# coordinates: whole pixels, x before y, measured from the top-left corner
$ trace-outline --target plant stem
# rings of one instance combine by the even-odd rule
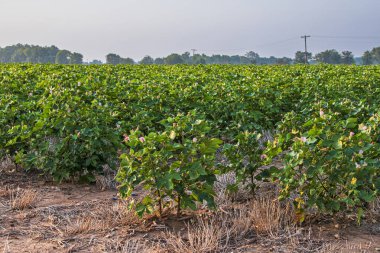
[[[253,189],[254,181],[254,175],[255,174],[251,173],[251,192],[254,196],[254,187]]]
[[[159,212],[161,218],[162,215],[162,200],[160,192],[160,190],[157,190],[157,194],[159,198],[158,200],[159,204]]]
[[[181,206],[180,208],[181,202],[181,198],[178,194],[177,205],[177,216],[180,217],[181,211]]]

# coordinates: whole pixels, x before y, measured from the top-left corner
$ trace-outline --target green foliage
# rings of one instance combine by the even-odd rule
[[[365,51],[362,57],[363,66],[364,65],[369,65],[373,64],[373,57],[370,51]]]
[[[117,180],[121,183],[120,187],[120,191],[123,197],[129,197],[136,186],[143,183],[144,189],[152,193],[136,204],[136,208],[137,214],[141,216],[145,213],[151,213],[158,203],[161,214],[163,206],[163,200],[166,196],[177,202],[179,214],[181,208],[187,208],[196,209],[196,202],[202,203],[205,201],[209,207],[215,207],[213,185],[216,179],[215,174],[218,172],[214,168],[215,153],[221,143],[219,139],[206,137],[210,129],[205,121],[197,118],[195,112],[191,112],[185,116],[181,115],[161,121],[165,128],[163,132],[152,132],[145,136],[138,130],[132,131],[129,136],[125,136],[125,142],[128,147],[128,151],[121,156],[121,167],[117,175]]]
[[[153,58],[149,56],[144,56],[146,57],[143,57],[139,63],[140,64],[147,65],[154,64],[154,60]]]
[[[192,189],[199,186],[206,195],[193,191],[197,198],[184,194],[179,206],[184,207],[193,205],[195,201],[211,196],[213,173],[220,173],[212,169],[213,154],[207,152],[199,143],[190,142],[195,137],[214,150],[217,145],[206,141],[221,137],[227,142],[226,151],[230,152],[230,167],[223,169],[235,171],[242,182],[257,172],[258,166],[269,163],[271,158],[281,153],[286,153],[286,169],[279,171],[273,168],[262,172],[256,179],[260,180],[269,174],[281,176],[284,196],[298,194],[309,195],[312,187],[319,193],[312,198],[302,198],[306,202],[299,205],[302,210],[313,204],[308,199],[323,210],[330,211],[339,204],[339,210],[346,208],[360,208],[373,197],[378,195],[378,182],[374,181],[375,189],[370,185],[377,176],[376,158],[378,133],[372,132],[366,135],[357,126],[364,124],[374,129],[371,122],[380,107],[380,75],[379,66],[338,66],[328,65],[306,66],[254,66],[190,65],[186,66],[124,65],[90,65],[56,65],[2,64],[0,68],[0,155],[10,155],[27,169],[37,169],[44,173],[52,174],[56,180],[78,177],[89,180],[107,164],[114,168],[118,151],[123,151],[122,139],[124,133],[137,128],[136,137],[144,136],[147,141],[125,151],[126,156],[131,149],[143,153],[149,163],[155,161],[151,156],[157,151],[160,158],[155,158],[165,167],[159,167],[163,174],[174,170],[170,166],[173,158],[182,161],[181,167],[187,177],[181,174],[181,180],[174,178],[165,181],[164,185],[150,182],[152,192],[155,186],[177,200],[178,194],[183,194],[183,189],[166,190],[179,184]],[[324,144],[335,136],[347,136],[347,129],[351,126],[355,136],[363,136],[363,143],[357,142],[364,152],[367,176],[348,173],[346,169],[364,165],[360,160],[351,161],[346,153],[357,146],[342,138],[342,147],[332,147],[340,155],[329,157]],[[194,125],[198,118],[191,114],[169,122],[168,118],[178,114],[185,115],[195,109],[209,127],[198,128],[194,134],[188,134],[189,129],[178,131],[180,126],[171,124],[184,118],[187,125]],[[257,133],[270,129],[279,134],[278,138],[267,146],[265,151],[260,149]],[[181,160],[181,152],[202,163],[211,179],[204,179],[203,171],[185,166],[190,160]],[[144,200],[141,212],[152,211],[161,194],[154,195]],[[307,166],[317,166],[320,157],[322,172],[310,174],[302,182]],[[355,177],[359,188],[353,189],[353,185],[339,181],[329,181],[331,174],[350,181]],[[310,165],[303,164],[302,171],[295,165],[303,155]],[[301,136],[310,140],[312,133],[318,141],[311,143],[299,142]],[[329,188],[326,192],[314,175],[324,179]],[[128,182],[131,188],[142,182],[132,178]],[[346,205],[340,202],[341,197],[350,199]],[[174,157],[167,160],[163,159],[169,152]],[[180,136],[184,136],[186,145],[182,144]],[[345,165],[343,170],[337,167],[339,163]],[[170,151],[164,145],[176,147]],[[346,193],[358,189],[360,193]],[[347,120],[356,118],[356,123]],[[368,153],[364,148],[370,145]],[[287,156],[296,152],[295,157]],[[262,155],[269,157],[261,160]],[[370,198],[362,192],[370,194]]]
[[[376,47],[371,50],[371,54],[372,58],[375,63],[380,64],[380,47]]]
[[[285,155],[284,168],[273,173],[272,177],[280,182],[282,187],[281,198],[288,198],[292,193],[296,193],[295,206],[302,213],[308,208],[316,206],[320,210],[324,212],[336,212],[349,209],[356,209],[360,215],[365,204],[371,202],[379,195],[380,185],[379,169],[380,165],[380,147],[379,138],[380,134],[379,123],[379,115],[375,114],[361,123],[355,118],[340,119],[339,114],[326,114],[321,110],[319,116],[313,117],[301,126],[294,126],[299,131],[294,131],[291,137],[289,152]],[[290,144],[284,141],[290,136],[283,136],[277,139],[277,145]]]
[[[83,55],[78,53],[75,53],[75,52],[71,54],[70,57],[70,64],[83,64]]]
[[[165,64],[172,65],[176,64],[180,64],[184,63],[184,61],[182,57],[180,56],[182,55],[176,54],[170,54],[172,55],[168,55],[164,60]]]
[[[295,57],[294,62],[296,64],[305,64],[305,52],[298,51],[295,53]],[[309,61],[312,57],[312,53],[308,52],[307,54],[307,58]]]
[[[71,53],[67,50],[59,50],[56,56],[55,63],[58,64],[68,64],[70,63],[70,59]]]
[[[315,55],[315,58],[317,62],[331,64],[341,64],[342,62],[342,56],[337,51],[333,49],[334,50],[327,50],[319,53]]]
[[[88,181],[93,179],[94,173],[101,173],[103,165],[109,165],[115,169],[117,150],[120,146],[121,134],[118,129],[114,129],[112,116],[108,113],[109,108],[107,104],[103,104],[101,99],[95,97],[93,93],[88,91],[92,88],[87,84],[82,84],[80,82],[65,89],[57,89],[59,85],[55,87],[51,86],[49,91],[44,94],[37,103],[25,104],[34,106],[35,113],[30,115],[30,121],[19,121],[7,132],[12,138],[6,142],[5,147],[17,150],[17,162],[21,163],[27,169],[36,168],[50,174],[59,181],[73,177],[80,177]]]
[[[344,64],[355,64],[354,55],[353,56],[352,52],[348,51],[343,51],[341,54],[342,59],[341,63]]]
[[[225,144],[223,150],[228,162],[227,166],[221,166],[224,167],[224,172],[228,172],[232,171],[235,172],[236,178],[236,184],[229,186],[229,189],[236,190],[238,186],[242,183],[246,183],[247,180],[251,180],[248,186],[253,193],[256,187],[255,182],[255,174],[260,167],[268,160],[266,154],[264,154],[265,148],[260,145],[260,141],[261,135],[255,132],[250,132],[246,131],[238,134],[234,140],[234,144]]]
[[[106,55],[106,63],[109,64],[115,65],[120,64],[128,64],[133,65],[135,63],[133,59],[129,58],[123,58],[116,54],[115,54],[109,53],[111,54]]]
[[[0,48],[0,63],[9,63],[13,62],[24,63],[44,63],[75,64],[83,64],[83,55],[78,53],[73,53],[67,50],[59,50],[56,46],[44,47],[24,44],[16,44],[18,45],[8,46],[4,48]]]

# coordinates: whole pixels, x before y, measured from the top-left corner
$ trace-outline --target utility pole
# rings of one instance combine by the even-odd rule
[[[312,37],[309,35],[305,35],[300,37],[303,39],[304,39],[305,43],[305,64],[308,64],[308,59],[307,52],[308,54],[307,49],[307,38],[308,38]]]
[[[191,49],[192,53],[193,58],[195,53],[197,50],[197,49]]]

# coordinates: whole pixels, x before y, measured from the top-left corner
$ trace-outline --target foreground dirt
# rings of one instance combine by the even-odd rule
[[[6,252],[149,252],[170,250],[166,249],[168,231],[174,231],[173,235],[187,230],[185,224],[192,216],[185,216],[180,219],[169,217],[159,220],[152,219],[145,222],[139,220],[125,208],[124,203],[119,201],[115,190],[102,190],[95,185],[68,184],[70,183],[57,184],[38,177],[37,175],[20,172],[14,172],[10,173],[0,172],[0,251]],[[376,217],[371,217],[360,227],[356,226],[354,222],[333,223],[327,219],[320,219],[306,227],[299,228],[294,234],[268,237],[247,233],[246,237],[237,242],[233,249],[227,252],[380,252],[380,224]],[[19,211],[15,201],[20,196],[16,194],[26,192],[36,192],[35,197],[30,206]],[[154,243],[161,246],[155,248],[150,246],[144,249],[145,243],[150,245]],[[289,246],[289,242],[293,243],[293,248]]]

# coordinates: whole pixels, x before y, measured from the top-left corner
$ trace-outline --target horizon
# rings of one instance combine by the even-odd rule
[[[195,48],[199,54],[243,55],[250,50],[256,52],[262,57],[294,57],[295,51],[304,51],[304,41],[299,37],[306,34],[312,36],[308,41],[308,51],[314,54],[329,49],[335,49],[340,52],[346,50],[353,52],[355,57],[359,57],[366,51],[380,45],[380,17],[376,14],[380,6],[380,2],[375,0],[366,0],[358,2],[339,0],[332,2],[325,0],[314,3],[298,0],[285,0],[278,4],[275,0],[264,1],[239,0],[234,2],[225,0],[209,0],[205,3],[199,0],[176,2],[172,0],[163,0],[158,3],[151,0],[114,0],[112,4],[99,0],[63,1],[52,3],[45,0],[28,1],[24,0],[0,0],[2,7],[0,11],[0,20],[5,26],[0,27],[0,48],[20,43],[44,46],[54,45],[61,49],[65,49],[83,54],[85,61],[100,60],[104,62],[106,54],[113,53],[139,61],[146,55],[156,58],[175,53],[191,52]]]

